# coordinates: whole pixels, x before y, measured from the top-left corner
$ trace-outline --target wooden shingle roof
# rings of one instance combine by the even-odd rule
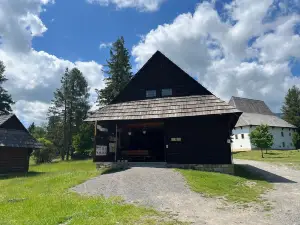
[[[296,128],[295,126],[278,117],[274,115],[270,115],[251,113],[243,113],[239,118],[239,119],[235,127],[249,126],[250,125],[257,126],[262,124],[266,124],[269,126],[273,127],[290,128]]]
[[[264,101],[253,99],[244,98],[232,96],[232,97],[229,102],[229,104],[235,107],[239,110],[246,113],[254,113],[268,115],[274,115],[267,105],[266,105]]]
[[[22,130],[4,129],[0,129],[0,147],[8,147],[27,148],[40,148],[43,146],[38,142],[26,131]]]
[[[157,119],[164,118],[189,117],[194,116],[199,116],[219,114],[234,113],[242,113],[234,107],[223,101],[213,95],[199,95],[195,96],[171,97],[162,98],[158,98],[143,100],[126,102],[108,105],[91,114],[85,121],[100,121],[123,120]]]

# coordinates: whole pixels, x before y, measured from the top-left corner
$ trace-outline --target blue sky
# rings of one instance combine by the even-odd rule
[[[9,79],[5,86],[16,102],[13,107],[16,114],[26,125],[32,122],[40,124],[45,122],[48,109],[54,92],[60,85],[60,79],[66,67],[77,67],[83,72],[90,86],[90,102],[92,109],[96,109],[95,103],[96,97],[95,88],[100,89],[104,87],[103,66],[109,56],[109,43],[114,42],[120,35],[124,36],[127,47],[132,56],[131,61],[134,73],[158,50],[162,52],[218,97],[226,101],[232,96],[238,96],[264,100],[274,112],[279,112],[286,93],[293,85],[300,86],[300,0],[213,0],[207,1],[187,0],[36,0],[0,0],[0,58],[6,66],[5,76]]]
[[[107,7],[103,7],[92,4],[88,4],[84,1],[78,1],[66,0],[62,1],[58,1],[53,5],[46,6],[47,11],[41,14],[41,18],[49,30],[43,34],[43,38],[35,38],[33,41],[33,48],[37,50],[42,50],[57,56],[71,61],[82,60],[86,61],[93,60],[99,63],[104,64],[109,55],[109,49],[99,49],[99,45],[103,42],[108,43],[115,41],[121,34],[125,39],[127,48],[131,49],[133,45],[137,44],[140,40],[140,36],[146,34],[152,29],[156,28],[159,24],[171,23],[175,17],[182,13],[193,11],[199,1],[194,0],[184,1],[168,1],[162,4],[159,10],[155,12],[140,12],[133,8],[117,9],[113,4]]]

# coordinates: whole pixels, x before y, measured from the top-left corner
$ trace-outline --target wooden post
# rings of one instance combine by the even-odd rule
[[[95,121],[94,128],[94,148],[93,159],[95,162],[96,154],[96,144],[97,130],[97,121]]]
[[[117,145],[118,141],[118,128],[116,123],[116,134],[115,147],[115,162],[117,162],[117,155],[118,143]]]

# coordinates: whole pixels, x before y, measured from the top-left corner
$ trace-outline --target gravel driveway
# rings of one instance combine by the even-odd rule
[[[300,172],[286,167],[276,166],[261,162],[236,160],[236,163],[243,164],[248,164],[249,168],[265,175],[272,182],[276,181],[275,186],[275,190],[269,192],[264,197],[268,199],[275,208],[271,211],[267,211],[260,205],[253,204],[248,207],[225,202],[222,198],[206,198],[201,195],[190,190],[181,174],[171,169],[165,168],[158,168],[136,167],[123,171],[99,176],[71,189],[81,194],[112,196],[122,196],[126,202],[152,207],[158,210],[170,212],[182,221],[188,221],[194,224],[207,224],[211,225],[226,224],[230,225],[237,224],[262,225],[266,224],[279,225],[300,225]]]

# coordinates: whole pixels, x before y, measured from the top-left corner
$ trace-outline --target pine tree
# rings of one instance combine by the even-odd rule
[[[104,105],[109,103],[119,94],[121,90],[125,87],[132,77],[131,67],[130,62],[130,55],[124,44],[125,44],[123,37],[120,37],[112,46],[110,50],[110,58],[107,62],[106,66],[108,69],[107,71],[103,71],[109,76],[104,79],[106,86],[105,88],[100,90],[96,89],[96,93],[99,95],[97,101],[99,105]]]
[[[11,95],[8,94],[7,89],[6,91],[3,87],[3,83],[8,80],[7,79],[4,75],[5,69],[5,67],[2,61],[0,61],[0,114],[7,114],[11,112],[12,111],[11,106],[13,103],[14,105],[13,99],[12,101]]]
[[[294,86],[293,87],[289,89],[287,94],[285,97],[285,99],[281,110],[283,114],[283,119],[299,128],[300,128],[300,90],[298,87]]]
[[[29,133],[32,134],[33,134],[35,129],[35,126],[34,121],[28,128]]]
[[[61,150],[61,157],[63,161],[66,155],[67,161],[71,153],[72,156],[72,138],[73,134],[77,132],[78,129],[83,122],[89,109],[88,99],[89,97],[88,88],[88,84],[85,78],[81,72],[77,68],[73,68],[70,72],[67,68],[61,80],[61,87],[54,92],[54,98],[52,102],[52,105],[49,109],[49,115],[60,118],[63,125],[63,146],[64,146]]]

